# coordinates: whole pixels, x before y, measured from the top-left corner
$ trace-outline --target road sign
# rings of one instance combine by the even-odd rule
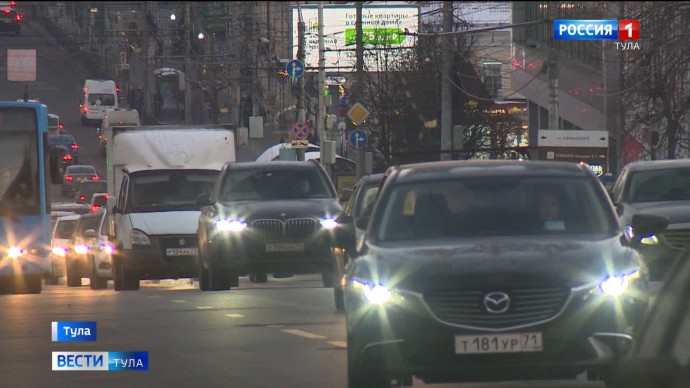
[[[366,131],[360,130],[358,129],[351,132],[349,139],[350,143],[353,147],[358,148],[364,147],[367,143],[367,136],[365,132]]]
[[[7,81],[36,81],[36,49],[7,49]]]
[[[293,125],[292,130],[292,135],[293,139],[300,140],[308,139],[307,138],[309,134],[309,129],[306,123],[302,122],[298,122]]]
[[[356,103],[347,113],[347,115],[356,125],[360,125],[369,116],[370,112],[360,103]]]
[[[293,78],[297,78],[301,76],[303,74],[304,70],[304,65],[301,61],[297,60],[292,60],[286,64],[286,70],[289,77]]]
[[[305,148],[304,149],[308,148],[308,140],[292,140],[292,148],[299,149]]]

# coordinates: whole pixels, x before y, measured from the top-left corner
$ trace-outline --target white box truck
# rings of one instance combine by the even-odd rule
[[[236,131],[229,126],[219,125],[164,125],[132,128],[120,127],[108,127],[106,134],[108,138],[106,156],[107,182],[109,195],[108,210],[111,224],[110,232],[115,248],[112,258],[115,291],[139,289],[140,280],[192,278],[197,276],[196,262],[198,253],[197,230],[200,208],[194,204],[199,194],[210,191],[222,166],[236,160]]]
[[[80,101],[80,113],[82,125],[87,125],[91,123],[100,124],[102,120],[106,110],[119,108],[118,97],[118,90],[114,80],[103,80],[87,79],[84,84],[82,90],[82,95]]]
[[[137,127],[141,126],[140,117],[138,112],[136,109],[126,108],[117,108],[110,110],[106,110],[102,121],[100,127],[97,128],[97,133],[99,141],[99,153],[105,158],[107,139],[105,133],[108,127]]]

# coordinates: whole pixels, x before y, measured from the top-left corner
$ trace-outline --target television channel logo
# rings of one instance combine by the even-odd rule
[[[52,322],[51,326],[52,340],[54,342],[92,342],[97,340],[96,322],[59,322]]]
[[[554,21],[553,34],[554,40],[639,40],[639,20],[632,19],[612,20],[574,20],[558,19]]]
[[[56,351],[52,353],[52,371],[146,371],[149,369],[148,352],[84,352],[76,351],[68,352]]]

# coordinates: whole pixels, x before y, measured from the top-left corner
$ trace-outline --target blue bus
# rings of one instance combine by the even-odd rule
[[[48,111],[45,104],[26,102],[10,102],[0,101],[0,293],[37,294],[42,291],[42,280],[51,272],[50,249],[50,183],[60,183],[59,165],[55,151],[47,146],[48,126]]]

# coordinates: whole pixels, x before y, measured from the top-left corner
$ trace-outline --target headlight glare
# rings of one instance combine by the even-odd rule
[[[372,304],[379,305],[383,304],[389,301],[392,296],[392,292],[387,288],[378,284],[374,286],[368,285],[363,290],[365,298]]]
[[[7,252],[7,255],[11,258],[15,259],[19,257],[25,253],[25,251],[24,250],[20,248],[15,246],[16,247],[10,247]]]
[[[628,289],[630,284],[628,275],[616,276],[610,276],[602,282],[601,282],[599,286],[601,290],[605,295],[610,296],[616,297],[622,295]]]
[[[640,239],[640,243],[646,245],[657,245],[659,244],[659,240],[658,239],[654,234],[650,234],[650,235],[643,237]]]
[[[241,232],[248,226],[245,222],[241,220],[227,220],[223,219],[215,222],[215,226],[217,231],[222,232]]]
[[[88,253],[89,248],[87,245],[83,244],[76,244],[74,247],[74,249],[75,253],[80,254],[84,254]]]
[[[322,227],[326,229],[331,230],[337,227],[338,223],[336,219],[328,217],[327,217],[320,219],[320,223]]]
[[[52,248],[52,253],[58,256],[65,256],[66,254],[66,250],[65,248],[60,246],[57,246]]]

